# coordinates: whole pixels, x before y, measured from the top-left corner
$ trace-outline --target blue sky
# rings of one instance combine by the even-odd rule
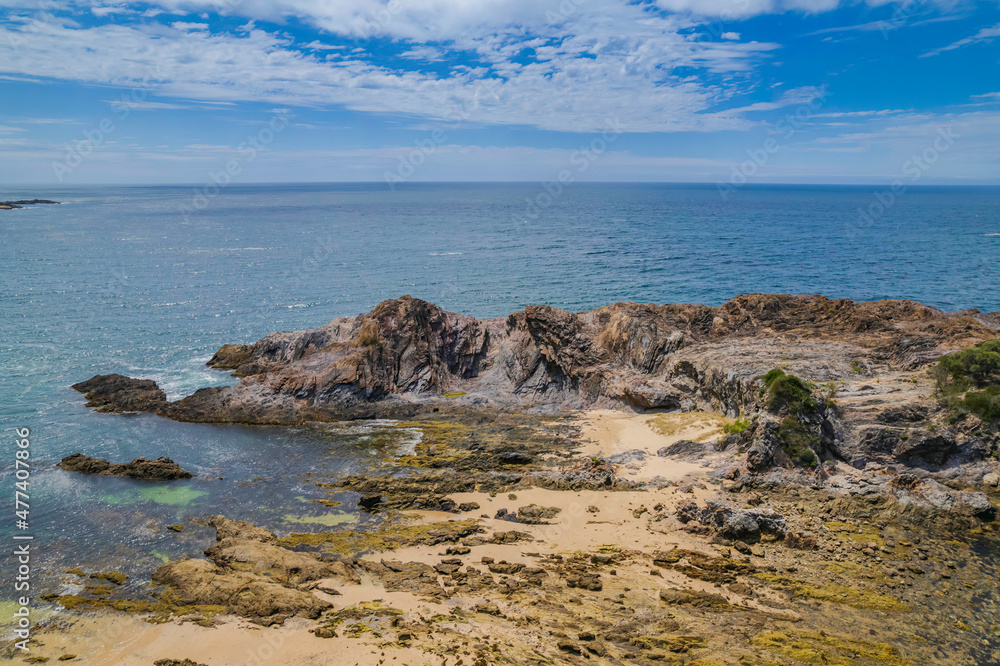
[[[1000,183],[1000,3],[953,0],[870,1],[806,0],[159,0],[102,4],[57,0],[0,0],[0,183],[202,183],[214,177],[242,182],[316,181],[545,180],[649,181],[869,183],[905,179],[907,183]]]

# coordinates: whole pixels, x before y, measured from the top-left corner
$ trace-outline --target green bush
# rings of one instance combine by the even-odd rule
[[[741,418],[731,423],[727,423],[723,425],[723,431],[727,434],[737,434],[742,432],[748,428],[751,424],[750,420],[745,418]]]
[[[937,375],[939,387],[943,384],[956,387],[962,390],[1000,384],[1000,340],[990,340],[959,352],[942,357],[939,361]]]
[[[1000,340],[990,340],[970,348],[942,357],[933,371],[942,402],[953,411],[953,420],[962,414],[969,413],[975,414],[987,422],[1000,420]]]
[[[988,422],[1000,420],[1000,387],[994,386],[978,391],[967,391],[960,402],[960,406],[966,410],[981,417],[984,421]]]
[[[773,369],[763,376],[763,380],[767,393],[764,406],[774,414],[786,408],[790,414],[797,416],[816,410],[818,406],[811,393],[811,386],[796,376],[786,373],[780,369]]]
[[[793,461],[802,466],[813,469],[818,466],[818,458],[812,446],[819,444],[819,438],[814,434],[803,424],[791,415],[782,420],[776,433],[777,438],[781,441],[786,452]]]

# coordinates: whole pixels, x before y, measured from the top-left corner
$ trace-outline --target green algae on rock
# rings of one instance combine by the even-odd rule
[[[463,538],[479,533],[485,532],[477,520],[463,520],[391,526],[372,530],[317,533],[294,533],[277,541],[281,546],[291,547],[306,545],[319,547],[323,552],[352,556],[368,552],[394,550],[402,547],[416,545],[433,545],[449,542],[456,542]]]

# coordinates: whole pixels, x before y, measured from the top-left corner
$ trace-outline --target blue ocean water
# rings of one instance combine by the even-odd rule
[[[393,437],[373,430],[323,428],[291,430],[172,423],[152,416],[114,416],[91,413],[68,385],[106,371],[156,379],[172,398],[233,379],[203,364],[225,342],[252,342],[273,331],[310,328],[370,309],[383,299],[409,294],[470,315],[501,316],[538,302],[578,311],[618,301],[719,303],[746,292],[818,293],[855,299],[910,298],[946,309],[1000,310],[1000,188],[913,188],[881,211],[871,187],[745,187],[722,198],[715,187],[635,184],[577,184],[554,196],[537,184],[409,184],[390,192],[384,184],[233,186],[200,200],[190,187],[102,187],[5,191],[0,200],[39,197],[60,200],[63,204],[0,212],[3,248],[0,258],[0,416],[4,456],[0,496],[13,487],[13,427],[29,427],[32,434],[31,524],[43,567],[98,559],[108,567],[145,575],[161,557],[204,549],[204,534],[181,538],[160,528],[193,515],[222,512],[284,530],[303,529],[302,516],[326,520],[330,511],[307,500],[321,496],[303,472],[335,473],[367,464]],[[76,451],[117,461],[167,454],[200,476],[161,490],[126,481],[64,473],[53,465]],[[288,510],[288,480],[301,479],[298,511]],[[15,531],[11,519],[0,519],[0,537]]]

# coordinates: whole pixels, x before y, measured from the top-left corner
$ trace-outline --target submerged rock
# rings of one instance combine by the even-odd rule
[[[99,474],[109,476],[116,476],[151,481],[164,481],[193,478],[193,474],[181,469],[177,463],[167,457],[161,457],[154,460],[148,460],[144,458],[138,458],[128,463],[122,463],[114,464],[102,459],[88,457],[79,452],[63,458],[58,466],[67,471],[89,474]]]

